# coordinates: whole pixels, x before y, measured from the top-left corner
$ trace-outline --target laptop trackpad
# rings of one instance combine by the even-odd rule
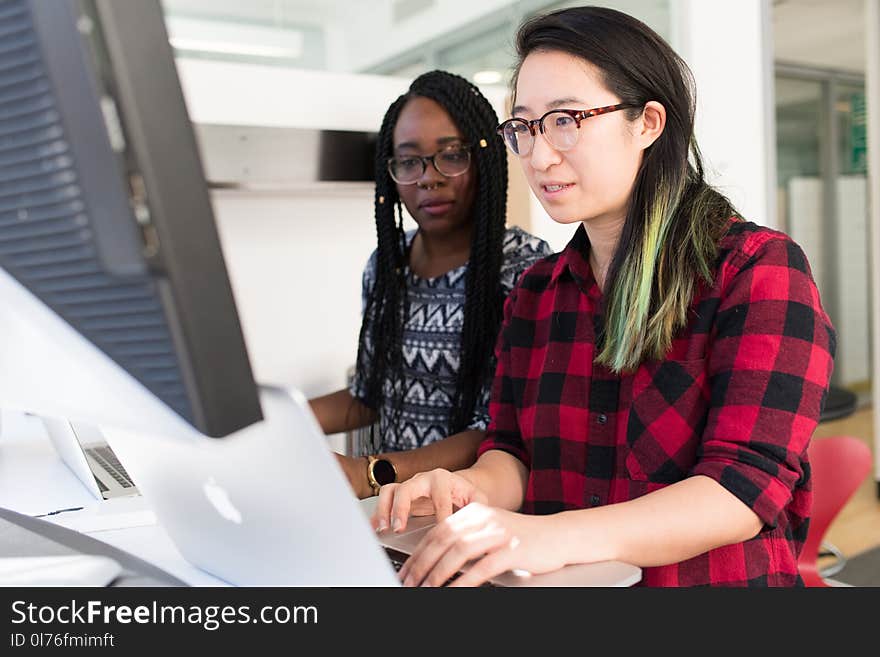
[[[377,535],[379,540],[382,545],[410,554],[414,551],[423,537],[435,524],[433,515],[419,518],[410,518],[404,531],[400,533],[395,533],[388,530],[382,532]]]

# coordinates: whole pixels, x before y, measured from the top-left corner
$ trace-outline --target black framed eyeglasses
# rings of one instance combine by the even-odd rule
[[[634,104],[622,103],[613,105],[584,110],[564,109],[550,110],[538,119],[530,120],[519,118],[511,118],[500,124],[496,130],[512,153],[519,156],[528,156],[533,147],[538,129],[555,149],[564,151],[573,148],[578,139],[581,122],[586,119],[605,114],[639,106]]]
[[[426,156],[410,155],[401,155],[389,158],[387,162],[387,169],[393,180],[399,184],[407,185],[416,183],[424,174],[429,161],[439,173],[446,177],[455,177],[463,174],[469,169],[471,158],[471,146],[467,144],[454,144],[441,149],[431,155]]]

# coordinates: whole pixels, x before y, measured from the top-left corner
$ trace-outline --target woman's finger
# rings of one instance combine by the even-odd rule
[[[449,587],[468,587],[479,586],[494,577],[509,570],[514,567],[515,551],[518,541],[517,537],[507,538],[504,547],[490,552],[467,568],[462,575],[451,582]]]
[[[395,488],[389,515],[391,529],[395,532],[403,531],[406,527],[410,514],[412,503],[416,500],[423,497],[434,498],[433,485],[431,478],[422,473],[415,476]]]
[[[471,531],[462,536],[447,549],[432,568],[422,577],[421,586],[442,586],[453,577],[469,562],[480,558],[487,554],[503,548],[510,542],[510,535],[502,526],[491,524],[477,530]]]
[[[390,514],[394,496],[394,491],[399,484],[388,484],[381,487],[376,508],[370,520],[371,524],[376,531],[383,531],[390,526]]]

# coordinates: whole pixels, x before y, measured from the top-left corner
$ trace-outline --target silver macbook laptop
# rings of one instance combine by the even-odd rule
[[[431,519],[414,518],[403,534],[377,536],[368,522],[369,504],[358,503],[304,397],[299,392],[261,389],[261,401],[265,420],[223,439],[210,439],[200,436],[151,436],[124,431],[105,431],[108,440],[127,465],[167,534],[187,561],[221,579],[237,585],[350,586],[399,586],[395,569],[386,547],[405,557],[428,528]],[[503,586],[628,586],[640,580],[640,568],[616,561],[597,564],[570,566],[548,575],[526,576],[507,573],[492,582]]]
[[[139,491],[98,428],[84,423],[73,423],[57,418],[41,417],[52,443],[62,460],[92,494],[99,500],[138,495]]]

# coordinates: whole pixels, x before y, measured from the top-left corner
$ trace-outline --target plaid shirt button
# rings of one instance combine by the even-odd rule
[[[597,495],[592,495],[590,499],[590,501],[591,505],[595,507],[600,505],[601,501],[600,497]]]
[[[597,418],[597,420],[600,425],[604,425],[608,422],[608,418],[606,414],[600,414]]]

